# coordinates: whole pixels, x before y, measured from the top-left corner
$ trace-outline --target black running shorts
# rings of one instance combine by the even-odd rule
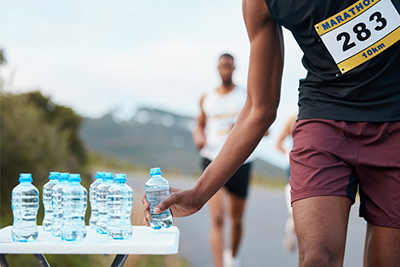
[[[249,181],[249,177],[251,165],[251,163],[246,163],[239,168],[229,180],[225,183],[224,187],[231,193],[237,196],[245,198],[247,197]],[[202,158],[202,166],[204,171],[211,162],[210,160],[206,158]]]

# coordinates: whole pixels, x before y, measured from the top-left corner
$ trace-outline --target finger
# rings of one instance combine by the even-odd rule
[[[154,209],[154,213],[158,214],[166,210],[171,206],[177,203],[178,202],[178,198],[177,194],[172,194],[171,196],[157,205]]]
[[[146,220],[150,220],[151,219],[151,215],[149,210],[148,209],[144,211],[144,217]]]
[[[146,195],[145,193],[142,199],[142,202],[145,206],[147,204],[148,206],[148,202],[146,196]]]

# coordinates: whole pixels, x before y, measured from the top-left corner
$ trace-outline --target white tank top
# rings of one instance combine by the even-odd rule
[[[205,146],[201,149],[200,154],[203,157],[213,161],[218,154],[226,140],[232,128],[236,122],[239,114],[245,103],[247,94],[245,89],[237,86],[228,93],[224,94],[220,94],[215,90],[208,92],[204,97],[202,105],[203,110],[206,116],[206,126],[205,130],[206,142]],[[252,154],[244,163],[248,163],[253,160]]]

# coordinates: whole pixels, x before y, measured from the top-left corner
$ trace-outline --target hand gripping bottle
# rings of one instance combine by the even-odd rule
[[[97,188],[97,192],[96,197],[98,212],[98,221],[96,225],[97,226],[96,231],[101,234],[106,234],[107,232],[108,223],[107,204],[107,194],[108,190],[113,184],[113,173],[105,173],[104,179],[103,180]]]
[[[44,216],[43,220],[42,225],[44,231],[51,231],[51,226],[53,222],[54,217],[54,213],[52,205],[52,198],[53,188],[59,181],[60,172],[50,172],[49,179],[49,180],[43,187],[42,194],[42,198],[44,209]]]
[[[12,236],[12,240],[18,242],[32,242],[37,240],[38,236],[38,231],[36,222],[37,214],[39,207],[39,192],[37,188],[32,185],[32,175],[27,173],[21,173],[19,180],[20,184],[15,187],[12,191],[12,201],[13,221],[13,225],[11,234]]]
[[[159,214],[154,214],[154,208],[161,202],[166,199],[170,196],[169,185],[168,181],[161,176],[161,172],[160,168],[150,168],[150,174],[151,178],[147,181],[145,185],[146,197],[150,207],[151,220],[149,221],[150,225],[153,229],[159,229],[163,227],[169,228],[172,224],[172,217],[171,213],[169,209]]]
[[[86,236],[87,232],[85,224],[85,215],[87,207],[87,191],[80,183],[81,179],[79,174],[70,174],[69,181],[69,185],[62,189],[62,208],[63,212],[62,225],[61,232],[62,240],[71,241],[79,241],[83,240]]]
[[[132,235],[131,213],[133,206],[133,192],[131,188],[126,183],[126,174],[116,174],[114,179],[114,183],[108,190],[107,204],[108,218],[109,223],[107,229],[107,234],[109,238],[114,239],[131,239]]]
[[[98,219],[98,211],[96,197],[97,192],[97,188],[103,180],[105,173],[103,172],[97,172],[95,178],[96,180],[90,185],[89,189],[89,193],[91,209],[91,214],[89,222],[89,225],[91,229],[96,230],[96,226]]]
[[[57,237],[61,237],[61,232],[62,220],[63,212],[61,202],[62,191],[69,183],[69,173],[60,173],[59,179],[59,183],[57,184],[53,187],[52,204],[54,215],[53,223],[52,223],[51,227],[51,231],[52,235]]]

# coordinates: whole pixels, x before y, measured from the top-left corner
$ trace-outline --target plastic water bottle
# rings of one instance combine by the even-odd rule
[[[126,174],[115,174],[114,184],[108,189],[107,205],[109,225],[108,223],[107,233],[108,237],[112,239],[131,239],[132,237],[131,213],[133,206],[133,190],[126,183]]]
[[[62,227],[61,232],[62,240],[71,241],[79,241],[83,240],[86,236],[87,232],[85,224],[85,215],[87,207],[87,191],[80,183],[81,179],[79,174],[70,174],[69,179],[69,185],[62,189],[62,208],[63,212]]]
[[[150,225],[153,229],[159,229],[163,227],[169,228],[172,224],[172,217],[171,213],[169,209],[159,214],[154,214],[154,208],[161,202],[170,196],[169,188],[169,184],[167,180],[161,177],[161,172],[160,168],[150,168],[150,174],[151,178],[147,181],[145,185],[146,197],[150,207],[151,220],[149,221]]]
[[[105,173],[104,179],[103,180],[97,188],[97,192],[96,197],[98,212],[98,221],[96,225],[97,226],[96,231],[101,234],[106,234],[107,232],[108,223],[107,204],[107,196],[108,190],[113,184],[113,173]]]
[[[53,222],[54,217],[54,213],[52,205],[52,198],[53,188],[59,181],[60,172],[50,172],[49,179],[49,180],[43,187],[42,196],[43,200],[44,212],[44,216],[42,224],[42,227],[44,231],[51,231],[51,226]]]
[[[96,201],[97,188],[103,180],[105,173],[103,172],[97,172],[95,178],[96,180],[90,185],[89,189],[89,193],[91,208],[91,214],[90,218],[89,223],[91,229],[96,230],[96,226],[98,219],[98,210],[97,206]]]
[[[54,213],[54,217],[53,222],[51,226],[51,231],[52,235],[57,237],[61,237],[61,228],[62,224],[63,212],[61,202],[62,191],[64,187],[68,186],[69,182],[69,173],[60,173],[59,179],[59,183],[57,184],[53,187],[52,204],[53,209]]]
[[[37,240],[38,236],[38,231],[36,222],[37,214],[39,207],[39,192],[37,188],[32,185],[32,175],[27,173],[21,173],[19,180],[20,184],[15,187],[12,191],[12,196],[13,224],[12,231],[11,233],[13,241],[22,242],[32,242]]]

